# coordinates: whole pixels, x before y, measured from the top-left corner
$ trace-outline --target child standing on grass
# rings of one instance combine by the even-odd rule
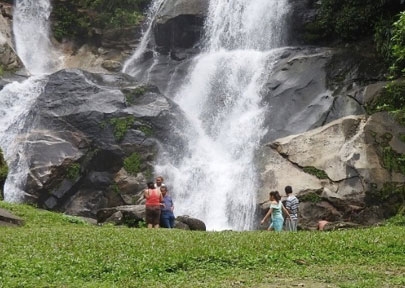
[[[282,212],[284,211],[284,212],[289,219],[290,215],[286,208],[284,206],[281,201],[281,197],[278,191],[272,191],[269,193],[270,199],[270,209],[262,220],[261,223],[262,225],[267,220],[270,215],[271,215],[272,222],[271,223],[268,229],[268,230],[281,231],[282,231],[283,225],[284,220]]]

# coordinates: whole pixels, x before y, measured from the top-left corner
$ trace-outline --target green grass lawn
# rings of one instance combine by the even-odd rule
[[[197,232],[178,230],[153,230],[106,226],[100,227],[87,224],[77,218],[41,210],[25,205],[14,205],[0,202],[0,207],[8,209],[25,220],[26,224],[22,227],[0,227],[0,287],[264,287],[405,287],[405,218],[400,217],[386,225],[367,229],[324,232],[277,233],[264,231],[238,232]]]

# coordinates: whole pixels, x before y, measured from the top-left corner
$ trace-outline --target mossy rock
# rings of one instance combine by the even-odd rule
[[[0,148],[0,198],[3,199],[4,197],[3,192],[4,184],[8,174],[8,167],[6,162],[4,159],[2,150]]]
[[[366,193],[365,201],[367,206],[379,206],[383,208],[384,217],[388,218],[398,214],[405,205],[405,183],[386,182],[380,189],[376,184],[371,184],[369,189]]]
[[[318,178],[319,179],[329,179],[329,178],[326,172],[322,170],[316,168],[312,166],[306,166],[308,167],[303,167],[302,170],[306,173],[310,174]]]

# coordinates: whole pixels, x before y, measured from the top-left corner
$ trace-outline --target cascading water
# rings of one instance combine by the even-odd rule
[[[13,28],[17,52],[22,61],[29,72],[34,75],[50,73],[59,69],[61,64],[61,57],[57,52],[51,42],[49,36],[49,19],[52,8],[49,0],[16,0],[13,15]]]
[[[24,135],[23,127],[26,122],[28,112],[38,96],[40,95],[46,82],[46,78],[44,73],[50,73],[57,69],[59,64],[58,59],[58,54],[53,48],[49,39],[48,21],[51,8],[49,0],[17,0],[13,16],[14,18],[13,29],[16,42],[17,53],[22,60],[27,69],[33,76],[22,82],[13,82],[4,87],[0,92],[0,147],[9,166],[9,171],[4,190],[4,197],[6,201],[13,202],[18,202],[22,200],[25,194],[21,187],[25,184],[28,168],[24,159],[24,152],[21,146],[24,141],[19,141]]]
[[[193,67],[189,77],[173,98],[184,112],[189,123],[184,135],[188,143],[188,149],[182,156],[182,160],[177,164],[164,162],[172,157],[163,153],[162,160],[156,168],[159,173],[167,176],[168,183],[172,184],[177,214],[195,217],[204,221],[209,230],[222,230],[226,229],[243,230],[253,229],[258,186],[257,175],[253,161],[254,155],[262,137],[266,131],[263,127],[264,113],[260,92],[264,83],[264,74],[269,73],[278,53],[277,47],[284,45],[283,32],[284,20],[288,10],[287,0],[237,0],[231,1],[211,0],[206,25],[205,51],[195,58]]]
[[[137,68],[138,61],[146,50],[148,44],[151,41],[152,23],[155,18],[158,11],[161,6],[165,0],[154,0],[151,4],[148,10],[146,18],[145,25],[146,29],[143,33],[141,40],[137,48],[131,57],[124,63],[122,71],[131,75],[135,76],[140,72]]]

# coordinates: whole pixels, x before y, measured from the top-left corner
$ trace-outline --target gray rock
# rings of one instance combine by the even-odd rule
[[[261,203],[267,199],[269,191],[276,190],[283,192],[286,185],[291,185],[301,201],[300,208],[300,224],[305,230],[315,226],[320,219],[334,222],[348,220],[363,225],[372,225],[388,217],[395,215],[403,202],[400,191],[397,195],[393,194],[387,198],[375,196],[388,184],[403,185],[405,181],[404,175],[384,165],[380,155],[389,148],[401,154],[405,154],[405,143],[399,140],[405,132],[405,128],[395,122],[389,114],[384,112],[375,114],[368,118],[364,116],[348,116],[302,134],[294,135],[279,139],[263,149],[258,156],[260,166],[262,183],[265,188],[260,191],[258,202]],[[312,168],[314,175],[305,172],[305,168]],[[320,172],[328,177],[320,180]],[[266,208],[263,204],[261,210]]]
[[[140,222],[144,221],[145,215],[145,205],[127,205],[125,206],[121,206],[110,208],[104,208],[97,211],[97,223],[113,223],[116,225],[127,225],[131,227],[138,227]]]
[[[25,151],[25,158],[28,164],[27,179],[24,187],[19,187],[26,192],[25,198],[44,208],[63,211],[69,214],[94,218],[99,209],[127,204],[132,204],[131,200],[145,185],[146,178],[143,174],[153,172],[153,162],[160,142],[170,149],[180,149],[184,147],[176,131],[166,129],[170,127],[182,128],[182,115],[172,101],[162,96],[155,86],[140,86],[133,78],[123,74],[94,74],[76,70],[63,70],[49,76],[44,90],[27,116],[25,138],[21,137],[15,144]],[[134,184],[127,185],[118,174],[123,174],[124,160],[135,153],[139,175],[129,175],[136,178]],[[21,158],[16,158],[10,167],[19,167]],[[120,128],[125,121],[129,121],[125,128]]]
[[[205,19],[208,9],[209,2],[206,0],[170,0],[164,2],[158,13],[155,21],[153,30],[154,30],[155,41],[159,51],[165,53],[167,53],[172,50],[190,48],[197,44],[203,34],[204,19]]]
[[[109,71],[113,71],[116,72],[121,71],[122,67],[122,64],[120,62],[112,60],[105,60],[104,62],[103,60],[102,67],[105,69]]]
[[[202,231],[206,231],[206,226],[204,222],[198,219],[187,216],[178,216],[177,218],[176,216],[176,221],[181,222],[185,224],[189,227],[190,230]]]
[[[16,226],[20,226],[24,225],[24,220],[17,216],[11,213],[7,210],[0,208],[0,226],[11,226],[15,225]]]

